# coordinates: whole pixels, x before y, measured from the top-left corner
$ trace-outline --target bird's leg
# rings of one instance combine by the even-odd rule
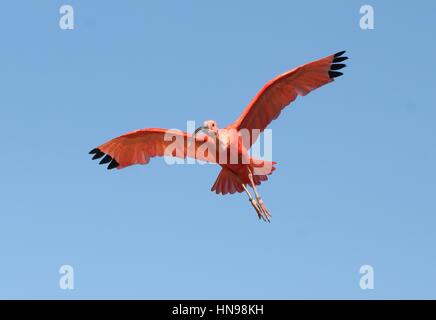
[[[265,218],[269,223],[270,221],[271,215],[265,205],[262,199],[257,191],[257,189],[255,185],[252,173],[250,169],[248,167],[248,174],[250,182],[256,197],[257,203],[263,214]]]
[[[259,219],[263,219],[265,222],[265,219],[262,214],[262,212],[256,200],[252,197],[245,184],[242,183],[242,186],[247,194],[249,198],[249,200],[253,207],[255,209]]]

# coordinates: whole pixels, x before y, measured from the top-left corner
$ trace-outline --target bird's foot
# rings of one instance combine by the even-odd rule
[[[261,198],[256,199],[250,199],[250,201],[256,212],[258,216],[259,220],[261,219],[266,222],[266,221],[270,222],[271,216],[271,215],[267,209]]]
[[[261,219],[265,221],[266,221],[262,213],[261,209],[258,204],[258,202],[254,199],[249,199],[249,200],[256,212],[258,216],[259,220]]]
[[[260,197],[258,198],[257,199],[257,203],[263,214],[265,218],[269,223],[271,218],[272,217],[265,205],[261,197]]]

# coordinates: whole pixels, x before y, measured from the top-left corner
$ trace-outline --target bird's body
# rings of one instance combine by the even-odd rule
[[[109,163],[108,169],[116,168],[120,169],[135,164],[147,164],[152,156],[173,156],[183,158],[188,157],[219,164],[222,168],[212,188],[216,193],[221,194],[240,192],[246,192],[252,205],[261,219],[269,221],[271,217],[255,187],[265,180],[275,169],[275,162],[251,158],[249,150],[256,141],[261,132],[268,126],[270,122],[278,117],[281,111],[299,95],[303,96],[315,89],[332,81],[343,73],[336,71],[346,66],[340,63],[348,58],[342,56],[345,51],[324,58],[301,66],[280,75],[267,83],[253,99],[237,120],[226,128],[219,129],[215,121],[211,120],[205,121],[201,127],[193,134],[179,131],[155,128],[144,129],[131,132],[111,140],[91,151],[94,160],[103,157],[99,164]],[[251,186],[255,194],[254,199],[246,187]],[[197,135],[202,130],[206,135]]]
[[[222,170],[227,171],[226,180],[229,180],[228,175],[234,175],[237,180],[235,181],[223,181],[224,185],[222,187],[217,181],[212,190],[222,194],[233,193],[237,191],[242,192],[244,188],[239,188],[239,183],[248,184],[250,183],[249,176],[249,171],[254,171],[256,162],[258,167],[262,165],[262,161],[251,157],[247,148],[243,142],[243,138],[239,131],[230,128],[218,129],[215,141],[216,147],[216,154],[215,158],[219,159],[218,163],[222,168]],[[259,185],[261,180],[260,175],[254,175],[254,179]],[[268,172],[269,175],[272,172]]]

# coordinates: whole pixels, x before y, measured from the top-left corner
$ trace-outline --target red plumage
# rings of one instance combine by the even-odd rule
[[[236,192],[247,192],[249,198],[259,217],[269,221],[270,215],[257,192],[256,186],[267,180],[267,176],[275,170],[274,162],[254,159],[249,156],[248,150],[256,141],[260,133],[275,119],[279,116],[282,110],[299,96],[304,96],[313,90],[331,82],[343,73],[336,71],[346,66],[340,62],[347,60],[343,51],[336,54],[305,64],[280,75],[268,82],[257,94],[235,122],[223,129],[219,129],[213,120],[206,121],[201,129],[207,130],[208,136],[199,137],[182,131],[152,128],[134,131],[113,139],[90,151],[94,159],[102,158],[100,164],[109,163],[108,169],[116,168],[121,169],[134,164],[147,164],[152,157],[161,156],[173,156],[181,158],[191,157],[200,160],[219,164],[222,168],[212,188],[217,194],[232,194]],[[237,162],[231,162],[231,149],[237,150]],[[257,199],[253,198],[246,187],[248,184],[252,187]],[[244,129],[248,134],[248,139],[244,139],[243,134]]]

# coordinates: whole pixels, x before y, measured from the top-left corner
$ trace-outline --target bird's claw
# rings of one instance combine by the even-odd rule
[[[270,222],[270,218],[272,217],[265,205],[262,199],[259,197],[257,200],[258,205],[263,213],[267,221]]]
[[[266,221],[270,222],[271,215],[270,215],[263,202],[261,199],[256,200],[254,199],[250,199],[250,201],[255,210],[258,216],[259,220],[262,219],[265,223]]]
[[[263,218],[262,212],[256,200],[254,199],[249,199],[258,216],[259,220],[262,219],[265,221],[264,216]]]

